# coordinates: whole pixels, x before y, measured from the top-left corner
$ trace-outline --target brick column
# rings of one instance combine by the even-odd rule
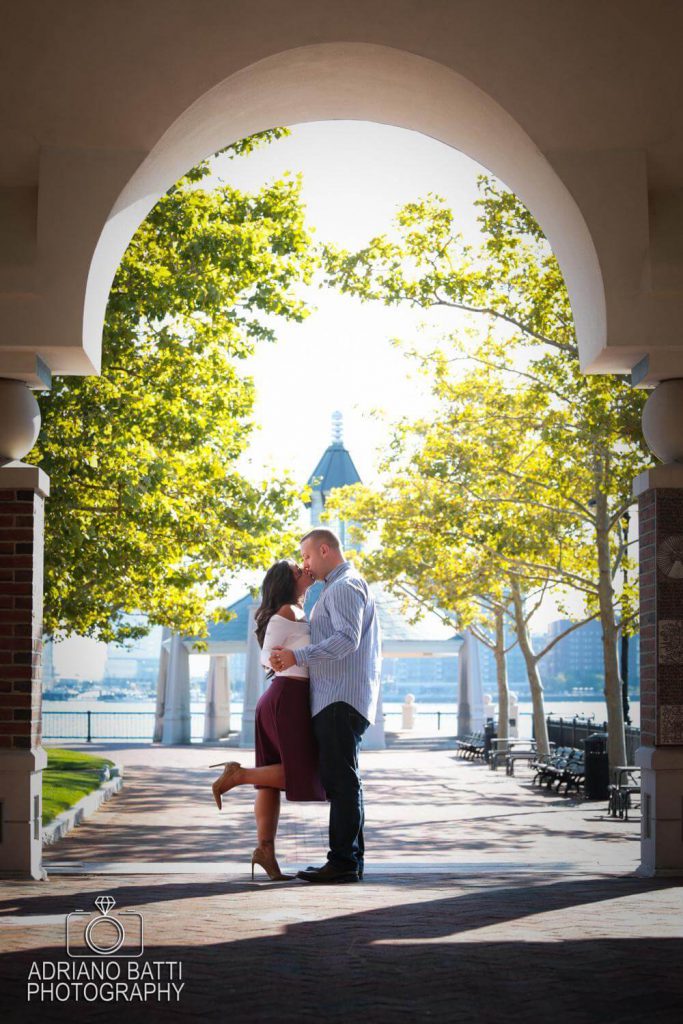
[[[42,772],[48,758],[42,746],[41,689],[43,576],[43,529],[44,501],[49,491],[49,480],[41,469],[14,461],[0,468],[0,873],[40,879],[46,877],[42,867]]]
[[[683,875],[683,465],[667,464],[647,470],[637,478],[634,489],[639,505],[640,605],[641,745],[637,753],[637,762],[642,768],[641,874],[648,876]]]

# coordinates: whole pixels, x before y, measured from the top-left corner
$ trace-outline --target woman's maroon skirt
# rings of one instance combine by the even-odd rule
[[[318,751],[311,723],[309,691],[309,680],[275,675],[258,702],[255,711],[255,758],[257,767],[282,763],[285,776],[285,791],[288,801],[325,801],[326,795],[319,778]]]

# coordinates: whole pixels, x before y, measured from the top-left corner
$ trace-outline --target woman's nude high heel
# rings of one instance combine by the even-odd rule
[[[271,881],[278,881],[291,880],[295,876],[283,874],[280,869],[273,851],[258,845],[253,852],[251,861],[252,881],[254,880],[254,866],[257,864],[263,868]]]
[[[241,768],[241,763],[231,761],[209,766],[210,767],[217,767],[223,764],[224,768],[223,773],[216,779],[212,785],[212,790],[215,801],[219,810],[222,810],[222,805],[221,794],[231,787],[226,787],[225,783],[234,772]]]

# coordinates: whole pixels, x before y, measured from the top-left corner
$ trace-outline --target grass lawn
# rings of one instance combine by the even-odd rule
[[[47,748],[48,764],[43,773],[43,807],[42,822],[44,826],[54,819],[58,814],[74,805],[86,794],[98,788],[100,784],[99,770],[105,765],[111,766],[113,762],[108,759],[73,750]]]

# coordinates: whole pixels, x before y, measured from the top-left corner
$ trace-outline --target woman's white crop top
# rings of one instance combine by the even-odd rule
[[[292,649],[303,647],[310,643],[310,629],[308,621],[304,618],[294,621],[276,613],[270,618],[266,631],[261,656],[261,664],[270,669],[269,660],[272,649],[277,646]],[[308,667],[295,665],[289,668],[275,673],[281,676],[291,676],[308,677]]]

